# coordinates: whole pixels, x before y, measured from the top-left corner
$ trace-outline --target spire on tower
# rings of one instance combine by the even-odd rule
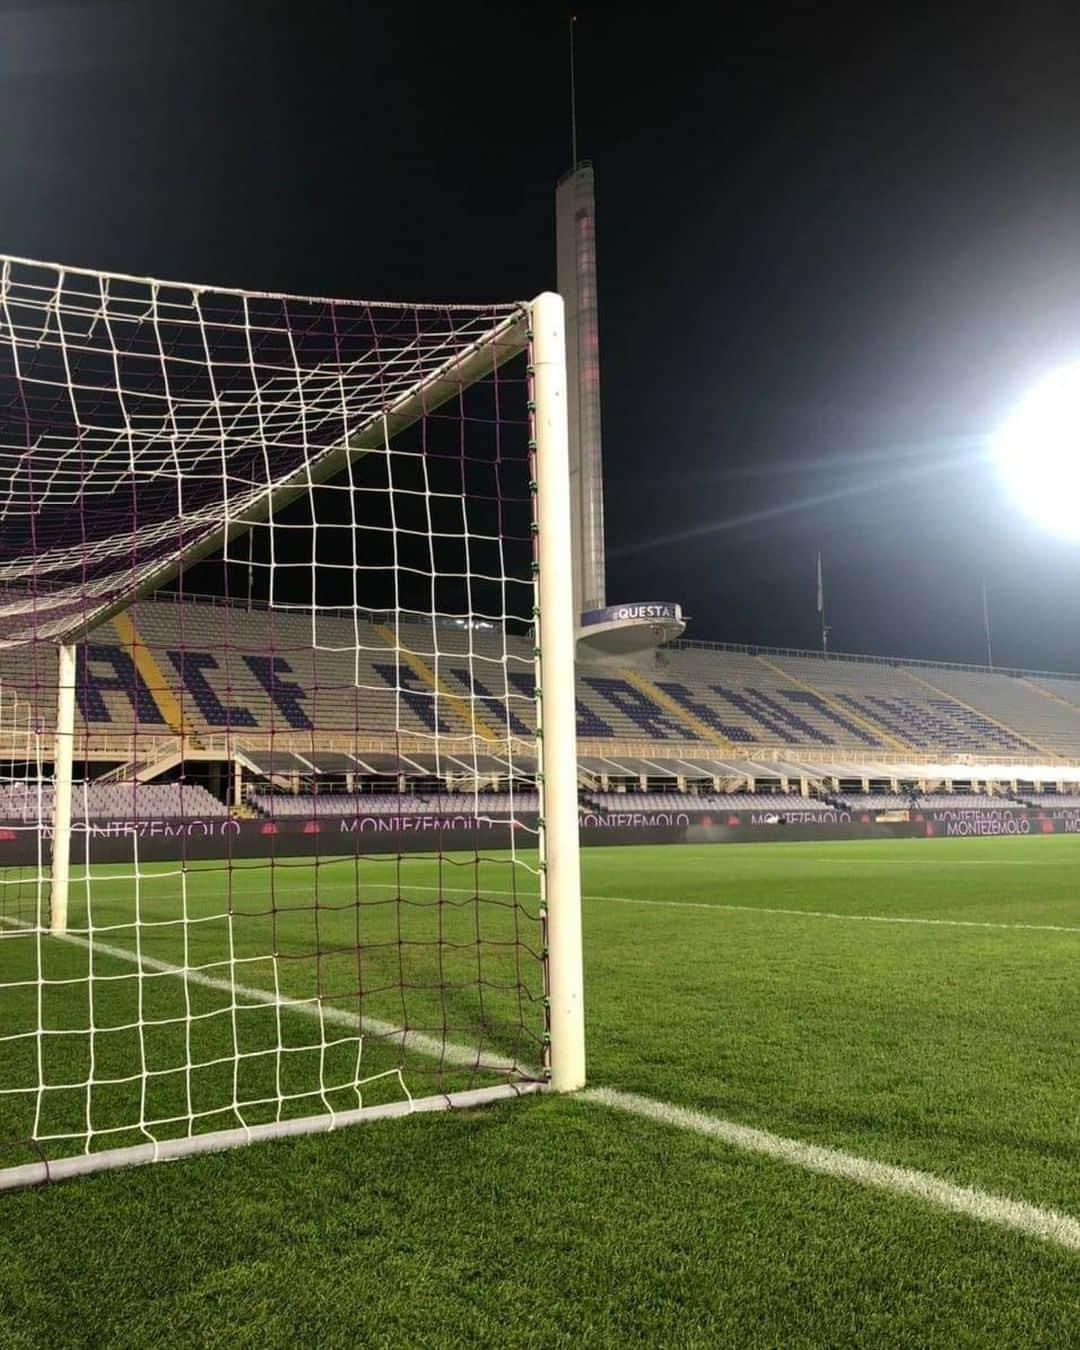
[[[571,147],[572,151],[571,162],[572,169],[577,167],[578,160],[577,147],[576,96],[575,55],[575,29],[577,16],[571,12],[569,23],[570,96]]]

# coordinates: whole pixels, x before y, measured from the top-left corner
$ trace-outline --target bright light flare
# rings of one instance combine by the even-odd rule
[[[1040,383],[1011,414],[993,443],[993,456],[1018,507],[1046,529],[1069,539],[1080,539],[1080,361],[1056,371]]]

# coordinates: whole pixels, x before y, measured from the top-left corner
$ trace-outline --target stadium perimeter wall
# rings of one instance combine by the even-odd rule
[[[311,821],[296,817],[277,821],[220,819],[112,821],[72,830],[72,863],[90,861],[99,863],[289,857],[502,850],[514,844],[529,849],[535,842],[536,817],[526,816],[516,825],[461,816],[343,816]],[[765,812],[664,812],[586,813],[581,818],[581,841],[584,846],[647,844],[708,844],[844,840],[886,838],[981,837],[1080,833],[1080,810],[1000,809],[923,811],[901,821],[876,821],[868,814],[843,811],[788,812],[783,823],[768,823]],[[0,866],[30,866],[49,855],[49,831],[14,823],[0,826]]]

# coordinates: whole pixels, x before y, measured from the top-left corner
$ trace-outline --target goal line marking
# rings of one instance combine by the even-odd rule
[[[1073,1251],[1080,1251],[1080,1221],[1068,1215],[972,1188],[955,1185],[929,1173],[870,1160],[825,1146],[809,1144],[682,1107],[614,1089],[597,1087],[575,1094],[582,1100],[718,1139],[745,1152],[756,1153],[807,1171],[914,1198],[986,1223],[1014,1230]],[[470,1048],[328,1006],[294,1002],[269,991],[210,976],[120,947],[69,933],[59,940],[164,974],[171,974],[210,988],[303,1015],[377,1035],[400,1037],[408,1049],[453,1063],[475,1065],[478,1052]],[[528,1068],[494,1056],[485,1066],[531,1072]],[[0,916],[0,923],[32,933],[35,927],[7,916]]]
[[[829,1147],[807,1143],[631,1093],[600,1087],[585,1090],[578,1095],[582,1100],[721,1141],[744,1152],[761,1155],[824,1176],[841,1179],[865,1187],[920,1200],[934,1206],[988,1224],[1018,1232],[1073,1252],[1080,1252],[1080,1221],[1073,1216],[971,1187],[958,1185],[923,1171],[878,1162]]]
[[[478,1049],[410,1030],[379,1019],[360,1016],[321,1002],[301,1001],[263,989],[208,975],[196,968],[185,967],[95,939],[69,932],[57,935],[45,934],[46,938],[56,937],[66,943],[158,973],[177,976],[188,982],[268,1006],[277,1007],[318,1021],[349,1028],[365,1035],[396,1040],[402,1048],[458,1066],[487,1068],[504,1071],[516,1070],[527,1076],[533,1076],[528,1067],[501,1056],[481,1056]],[[39,931],[35,926],[0,914],[0,923],[31,933]]]

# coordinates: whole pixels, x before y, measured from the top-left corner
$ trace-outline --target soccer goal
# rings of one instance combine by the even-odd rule
[[[4,257],[0,269],[0,1189],[374,1119],[581,1086],[584,1057],[563,305],[554,294],[524,304],[468,306],[353,302],[168,283]]]

